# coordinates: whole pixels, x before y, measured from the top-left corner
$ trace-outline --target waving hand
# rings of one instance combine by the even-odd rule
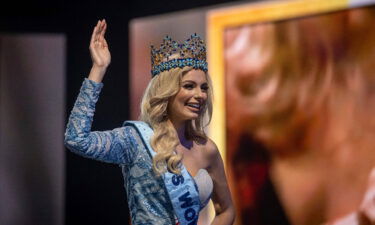
[[[104,74],[107,68],[111,61],[111,56],[110,51],[109,51],[107,42],[104,37],[106,31],[107,25],[105,20],[103,19],[104,20],[99,20],[93,31],[90,42],[90,44],[89,48],[93,64],[89,77],[89,78],[100,83],[103,78]]]

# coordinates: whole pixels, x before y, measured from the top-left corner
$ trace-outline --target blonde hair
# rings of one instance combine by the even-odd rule
[[[375,134],[374,105],[369,103],[374,103],[375,95],[375,80],[374,76],[375,68],[373,61],[375,40],[375,32],[368,30],[375,18],[371,13],[375,11],[374,7],[370,9],[352,11],[291,21],[269,24],[269,36],[265,38],[271,50],[272,57],[261,78],[251,84],[253,92],[250,102],[253,113],[254,122],[251,127],[257,137],[274,146],[296,149],[304,148],[311,144],[306,137],[313,132],[312,128],[323,129],[325,133],[321,142],[327,150],[349,145],[359,148],[359,142],[362,148],[373,148],[373,142],[371,136]],[[372,19],[366,22],[367,26],[360,27],[350,24],[348,18],[352,12],[360,13]],[[331,29],[321,30],[323,25],[329,25]]]
[[[140,120],[141,120],[149,124],[154,130],[154,134],[151,139],[151,146],[157,153],[153,160],[153,166],[154,170],[157,174],[161,174],[167,170],[174,173],[179,174],[180,170],[179,166],[182,159],[181,155],[175,153],[175,149],[179,142],[176,131],[168,119],[168,115],[167,112],[169,100],[175,96],[180,91],[182,77],[194,68],[190,67],[185,67],[183,68],[175,68],[161,73],[152,78],[147,87],[143,96],[141,104],[141,111]],[[209,76],[206,74],[208,86],[208,95],[206,103],[201,113],[197,119],[192,121],[187,121],[186,127],[185,136],[191,140],[206,139],[206,135],[203,128],[208,125],[211,119],[212,113],[212,85]],[[203,123],[207,120],[206,124]]]

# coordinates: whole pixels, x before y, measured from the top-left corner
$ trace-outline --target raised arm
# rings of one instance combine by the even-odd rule
[[[130,164],[136,153],[138,144],[135,139],[136,132],[131,127],[122,127],[109,131],[97,131],[91,132],[91,127],[95,109],[95,105],[98,99],[100,91],[103,85],[102,83],[97,83],[88,79],[85,79],[82,85],[81,89],[69,118],[65,134],[65,146],[73,152],[85,157],[94,159],[105,162],[119,164]]]
[[[91,126],[93,119],[96,103],[103,85],[101,81],[110,62],[110,55],[107,44],[104,38],[106,27],[105,20],[98,22],[94,29],[90,43],[90,51],[93,62],[93,66],[88,79],[86,78],[83,83],[81,89],[69,118],[65,134],[65,138],[64,142],[67,148],[76,153],[82,156],[106,162],[120,164],[126,164],[131,163],[137,148],[137,143],[135,139],[134,131],[129,127],[122,127],[109,131],[95,132],[91,132]]]

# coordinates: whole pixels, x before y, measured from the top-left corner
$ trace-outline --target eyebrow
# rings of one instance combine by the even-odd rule
[[[182,83],[186,83],[191,82],[196,84],[196,82],[192,80],[186,80],[182,81]],[[203,82],[205,83],[202,83],[202,85],[205,84],[207,84],[207,82]]]

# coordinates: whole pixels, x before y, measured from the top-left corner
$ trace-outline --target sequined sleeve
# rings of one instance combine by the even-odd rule
[[[105,162],[119,164],[130,164],[135,155],[137,144],[131,127],[123,127],[108,131],[96,131],[92,132],[91,129],[96,103],[103,85],[102,83],[97,83],[86,78],[85,78],[78,96],[70,115],[65,134],[65,146],[73,152],[85,157],[94,159]]]

